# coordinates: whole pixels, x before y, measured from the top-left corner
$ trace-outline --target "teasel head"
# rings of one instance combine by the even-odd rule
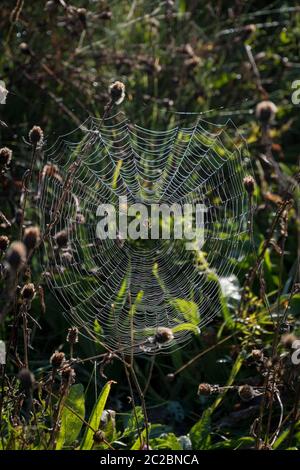
[[[56,370],[60,369],[64,364],[65,362],[65,355],[63,352],[55,351],[50,358],[50,363],[53,369]]]
[[[40,231],[39,227],[35,226],[25,228],[23,240],[24,244],[26,247],[28,252],[29,252],[36,248],[36,247],[40,241]]]
[[[254,192],[255,187],[255,183],[254,178],[250,175],[248,175],[244,177],[243,182],[245,190],[246,190],[250,197],[251,196],[252,196]]]
[[[0,238],[0,254],[6,251],[9,245],[9,238],[5,235],[1,235]]]
[[[257,104],[256,109],[256,116],[259,121],[264,125],[268,124],[272,122],[276,114],[278,109],[276,105],[271,101],[267,100],[265,100]]]
[[[114,104],[118,105],[122,103],[125,97],[125,87],[124,83],[120,81],[116,81],[109,86],[109,91],[110,95],[111,103]]]
[[[36,294],[36,292],[35,287],[33,283],[26,283],[21,290],[21,297],[26,303],[31,302],[34,298]]]
[[[78,334],[79,332],[77,327],[72,327],[68,329],[67,340],[67,342],[71,344],[75,344],[78,343]]]
[[[29,141],[34,147],[43,145],[42,144],[44,139],[44,135],[43,131],[40,126],[37,126],[35,124],[29,132]]]
[[[0,169],[4,169],[7,168],[11,161],[12,157],[12,150],[6,147],[4,147],[0,149]]]
[[[16,241],[11,244],[7,252],[6,259],[7,262],[9,266],[13,271],[17,271],[21,269],[23,267],[26,262],[26,249],[25,245],[21,242]]]

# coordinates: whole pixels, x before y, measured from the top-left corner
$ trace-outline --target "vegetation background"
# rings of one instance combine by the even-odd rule
[[[299,105],[292,103],[293,82],[300,79],[300,9],[296,1],[269,1],[218,0],[213,2],[176,0],[155,1],[53,0],[2,0],[0,15],[0,77],[9,92],[5,105],[0,105],[1,145],[13,151],[10,165],[2,165],[0,178],[1,232],[11,242],[19,239],[24,193],[23,178],[31,163],[33,142],[27,135],[34,124],[43,128],[44,146],[53,143],[57,137],[70,131],[90,115],[101,117],[108,99],[108,84],[120,79],[126,86],[126,98],[121,106],[131,120],[151,129],[166,128],[179,119],[173,111],[208,112],[209,119],[232,118],[248,144],[256,180],[253,237],[255,251],[241,267],[238,286],[228,280],[229,290],[220,293],[223,309],[219,316],[185,348],[168,355],[157,355],[154,362],[146,356],[135,360],[135,376],[142,390],[146,387],[145,400],[148,418],[143,415],[141,395],[133,379],[133,392],[128,385],[126,370],[122,362],[102,356],[104,371],[92,361],[70,364],[70,344],[65,340],[69,328],[55,299],[44,285],[37,260],[32,265],[32,281],[39,294],[30,302],[29,321],[31,331],[28,366],[35,379],[25,367],[20,290],[13,291],[15,309],[4,310],[9,295],[4,267],[1,271],[2,306],[0,338],[8,343],[7,365],[1,369],[1,448],[6,449],[77,449],[104,448],[201,449],[237,448],[284,449],[300,447],[300,392],[299,367],[291,362],[292,345],[300,333],[300,293],[299,264],[300,244],[299,193]],[[105,351],[80,337],[74,346],[75,356],[84,359]],[[24,216],[25,226],[36,224],[34,199],[30,191]],[[277,112],[273,120],[262,116],[255,106],[267,100],[274,103]],[[55,350],[66,353],[65,372],[48,361]],[[238,306],[238,298],[244,284],[254,275]],[[42,171],[38,160],[33,172]],[[2,263],[8,254],[2,249]]]

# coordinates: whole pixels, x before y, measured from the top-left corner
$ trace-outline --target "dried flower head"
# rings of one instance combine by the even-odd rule
[[[57,369],[61,368],[65,361],[65,355],[63,352],[55,351],[55,352],[50,358],[50,363],[53,369]]]
[[[19,380],[22,387],[25,391],[29,391],[33,388],[35,381],[34,375],[28,369],[22,368],[24,369],[21,369],[18,375]]]
[[[105,433],[101,430],[99,430],[94,433],[93,438],[94,442],[97,444],[103,443],[105,440]]]
[[[78,343],[78,328],[76,327],[72,327],[68,329],[67,340],[70,344],[73,344]]]
[[[8,90],[7,90],[4,82],[2,81],[0,81],[0,104],[6,104],[6,99],[8,94]]]
[[[25,229],[24,234],[23,241],[28,251],[32,250],[36,247],[40,240],[40,231],[39,227],[35,226],[37,227],[32,226]]]
[[[33,126],[29,133],[29,140],[31,144],[35,146],[43,144],[42,143],[44,138],[44,134],[43,131],[40,126],[35,126],[37,125]]]
[[[76,374],[73,368],[68,366],[66,367],[64,367],[61,372],[62,383],[65,387],[66,386],[73,384],[75,381]]]
[[[175,338],[171,329],[166,327],[158,327],[157,331],[154,337],[154,342],[160,344],[164,344],[169,342],[173,340]]]
[[[6,259],[8,263],[11,268],[12,269],[16,271],[18,270],[25,264],[26,260],[26,249],[25,245],[21,242],[13,242],[9,248],[8,252],[7,253]]]
[[[12,150],[6,147],[4,147],[0,149],[0,167],[3,168],[7,166],[8,166],[11,161],[12,157]]]
[[[0,251],[2,252],[6,251],[7,247],[8,249],[9,243],[9,238],[7,236],[3,235],[1,235],[0,238]]]
[[[252,386],[245,384],[247,385],[243,385],[238,388],[238,393],[241,400],[246,402],[249,401],[254,398],[255,395],[254,390]]]
[[[202,383],[198,385],[198,390],[197,394],[200,396],[207,396],[211,395],[212,391],[213,390],[211,385],[207,383]]]
[[[262,101],[256,105],[256,116],[259,121],[264,124],[268,124],[268,123],[272,122],[277,112],[277,107],[273,102],[266,100],[267,101]]]
[[[23,300],[27,301],[31,301],[35,297],[36,293],[35,287],[33,283],[28,283],[24,285],[21,291],[21,296]]]
[[[19,48],[21,52],[25,55],[30,55],[31,53],[29,46],[26,42],[22,42],[21,44],[20,42]]]
[[[294,334],[290,333],[285,333],[287,334],[282,335],[281,339],[281,343],[287,350],[292,349],[294,342],[298,340],[298,339]]]
[[[121,81],[117,81],[115,82],[109,86],[109,91],[112,103],[113,103],[118,105],[122,103],[125,97],[125,87],[124,83],[120,82]]]
[[[258,361],[263,359],[264,355],[262,350],[257,349],[253,349],[251,353],[254,360]]]
[[[247,192],[249,195],[253,195],[255,187],[255,182],[253,177],[249,175],[245,177],[244,177],[243,181],[244,187]]]
[[[68,234],[67,230],[63,230],[59,232],[55,235],[56,242],[59,248],[63,248],[67,246],[68,242]]]

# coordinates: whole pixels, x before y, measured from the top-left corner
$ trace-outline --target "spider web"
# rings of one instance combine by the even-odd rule
[[[70,323],[76,325],[82,334],[94,340],[99,339],[110,349],[137,353],[163,351],[171,347],[181,347],[221,311],[219,278],[227,277],[237,270],[248,246],[247,227],[249,216],[248,197],[243,185],[243,179],[249,172],[249,157],[245,143],[230,120],[217,125],[200,118],[190,126],[178,125],[163,131],[146,129],[130,122],[122,112],[104,120],[90,118],[78,129],[60,138],[45,154],[46,160],[40,183],[40,213],[42,230],[46,230],[50,223],[51,230],[44,244],[42,260],[47,282],[59,300]],[[201,250],[187,251],[183,240],[100,240],[96,237],[97,209],[100,203],[118,204],[118,196],[127,196],[128,205],[137,202],[167,204],[203,203],[207,209],[204,222],[205,242]],[[169,341],[157,341],[160,328],[171,328],[174,338]],[[62,231],[67,231],[68,241],[65,247],[59,249],[56,236]],[[65,183],[71,173],[70,188],[66,190]],[[74,162],[79,162],[74,171]]]

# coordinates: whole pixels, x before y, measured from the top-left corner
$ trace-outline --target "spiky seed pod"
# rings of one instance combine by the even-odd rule
[[[9,245],[9,238],[7,236],[3,235],[1,235],[0,238],[0,251],[5,252]]]
[[[212,394],[212,386],[210,384],[206,383],[202,383],[198,385],[198,390],[197,394],[200,396],[208,396]]]
[[[63,248],[67,246],[68,242],[68,234],[66,230],[61,230],[63,231],[58,232],[55,237],[56,241],[57,244],[59,248]]]
[[[282,335],[281,339],[281,343],[287,350],[292,349],[294,342],[298,340],[298,339],[294,334],[290,333],[285,333],[287,334]]]
[[[238,393],[241,400],[246,402],[249,401],[254,398],[255,395],[254,390],[252,386],[245,384],[247,385],[243,385],[238,388]]]
[[[254,192],[255,186],[255,182],[253,177],[248,175],[249,176],[244,177],[243,181],[244,187],[248,194],[252,196]]]
[[[265,100],[257,104],[256,109],[256,118],[263,124],[267,124],[273,121],[274,118],[278,110],[276,105],[271,101]]]
[[[263,359],[264,356],[263,351],[262,351],[258,349],[253,349],[251,353],[254,360],[258,361]]]
[[[36,247],[40,240],[40,231],[39,227],[35,227],[33,226],[25,229],[24,234],[23,241],[28,251],[32,250]]]
[[[101,430],[99,430],[94,433],[93,438],[94,442],[97,444],[103,443],[105,440],[105,433]]]
[[[159,327],[154,337],[154,341],[159,344],[164,344],[169,342],[173,340],[175,338],[171,329],[166,327]]]
[[[44,137],[44,135],[43,131],[40,126],[35,126],[37,125],[33,126],[29,133],[29,140],[31,144],[35,146],[37,145],[41,145],[43,141]]]
[[[50,363],[53,369],[58,369],[62,367],[65,361],[65,355],[63,352],[55,351],[55,352],[50,358]]]
[[[65,386],[73,384],[75,381],[76,374],[73,368],[72,368],[68,366],[64,368],[63,368],[61,372],[62,384]]]
[[[76,327],[72,327],[68,329],[67,340],[68,343],[73,344],[78,343],[78,328]]]
[[[23,389],[28,392],[29,391],[33,388],[35,381],[34,375],[28,369],[22,368],[24,369],[21,369],[18,375],[18,378]]]
[[[26,260],[26,249],[25,245],[21,242],[13,242],[10,246],[8,251],[7,254],[6,259],[8,263],[11,268],[12,269],[16,271],[18,270],[25,264]]]
[[[120,82],[121,81],[117,81],[115,82],[109,86],[109,90],[110,96],[112,103],[116,104],[117,105],[121,104],[125,97],[125,87],[124,83]]]
[[[0,167],[3,168],[7,166],[8,166],[11,161],[12,157],[12,150],[6,147],[4,147],[0,149]]]
[[[31,301],[35,297],[36,293],[35,287],[33,283],[29,283],[24,285],[21,291],[21,296],[23,300],[27,301]]]

